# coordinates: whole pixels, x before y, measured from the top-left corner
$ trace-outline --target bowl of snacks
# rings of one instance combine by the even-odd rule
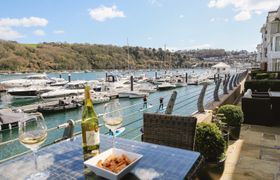
[[[137,163],[142,157],[142,155],[136,153],[125,151],[121,149],[113,148],[109,149],[96,156],[85,161],[84,164],[93,171],[96,175],[109,179],[115,180],[119,179],[131,171],[131,170]]]

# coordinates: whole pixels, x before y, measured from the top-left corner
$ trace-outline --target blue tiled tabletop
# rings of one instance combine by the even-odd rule
[[[143,155],[143,157],[128,176],[123,177],[127,179],[184,179],[196,164],[200,156],[200,153],[181,149],[164,146],[129,140],[121,138],[116,138],[116,147],[129,151],[138,153]],[[48,146],[38,151],[38,163],[40,171],[47,171],[51,174],[48,179],[97,179],[101,179],[90,175],[85,176],[84,171],[83,158],[81,142],[81,136],[77,136],[73,141],[68,140]],[[13,179],[24,179],[32,173],[34,172],[34,164],[32,154],[31,153],[18,157],[0,164],[0,180]],[[112,147],[112,138],[101,134],[101,141],[100,150],[103,151]]]

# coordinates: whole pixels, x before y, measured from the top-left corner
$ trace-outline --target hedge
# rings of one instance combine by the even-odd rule
[[[247,89],[251,89],[254,93],[254,91],[262,92],[266,92],[270,89],[272,91],[280,91],[280,80],[249,80],[251,81],[246,81],[245,84],[245,91],[247,91]]]
[[[228,125],[231,126],[239,126],[243,123],[244,119],[244,117],[243,113],[241,109],[241,107],[233,105],[227,104],[229,105],[224,105],[218,108],[218,114],[223,114],[225,118],[222,121]]]
[[[280,73],[278,72],[267,72],[258,70],[256,71],[252,71],[251,74],[251,78],[254,80],[259,80],[270,79],[268,80],[280,79]]]

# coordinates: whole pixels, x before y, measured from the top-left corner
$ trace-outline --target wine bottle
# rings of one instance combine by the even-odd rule
[[[82,143],[84,156],[84,160],[86,160],[98,154],[99,154],[99,143],[100,145],[99,129],[98,118],[95,111],[94,110],[93,105],[90,94],[90,87],[86,85],[85,89],[85,93],[84,108],[82,114],[82,120],[81,124],[82,132]]]

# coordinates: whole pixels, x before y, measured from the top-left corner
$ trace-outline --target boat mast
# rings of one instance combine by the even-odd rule
[[[127,40],[127,48],[128,48],[127,52],[127,56],[128,66],[128,71],[130,69],[129,62],[129,48],[128,37]]]
[[[166,54],[166,44],[164,44],[164,56],[163,63],[165,69]]]

